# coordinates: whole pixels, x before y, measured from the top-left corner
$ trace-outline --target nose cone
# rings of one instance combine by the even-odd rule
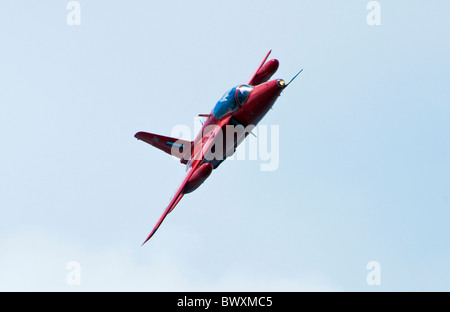
[[[251,124],[256,125],[265,115],[270,109],[276,101],[286,86],[286,83],[281,79],[275,79],[277,80],[272,80],[265,83],[255,86],[246,102],[237,112],[234,117],[239,123],[245,126]]]
[[[282,79],[278,79],[277,81],[277,85],[281,88],[283,88],[283,89],[287,86],[284,80]]]
[[[259,85],[254,88],[250,97],[253,101],[265,103],[275,101],[280,95],[282,91],[286,88],[286,82],[282,79],[275,79],[277,80],[272,80],[265,83]]]
[[[286,82],[282,79],[276,79],[278,80],[273,80],[263,84],[263,93],[265,93],[268,98],[278,97],[281,93],[286,87]]]

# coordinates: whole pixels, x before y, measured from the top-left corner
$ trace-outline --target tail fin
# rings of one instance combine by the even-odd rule
[[[159,135],[151,133],[143,132],[139,132],[135,134],[136,138],[145,142],[167,153],[180,159],[180,162],[186,164],[191,156],[192,144],[194,142],[173,138]]]

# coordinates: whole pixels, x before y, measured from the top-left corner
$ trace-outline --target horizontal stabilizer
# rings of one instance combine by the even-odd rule
[[[167,153],[180,159],[182,163],[187,163],[187,161],[190,157],[190,155],[192,148],[192,142],[184,140],[163,136],[151,133],[143,132],[139,132],[135,134],[136,138],[145,142]]]

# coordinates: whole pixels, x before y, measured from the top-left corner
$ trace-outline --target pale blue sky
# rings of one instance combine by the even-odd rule
[[[1,1],[0,6],[0,146],[0,291],[9,290],[140,290],[196,291],[203,290],[290,290],[396,291],[450,290],[450,78],[450,26],[448,1],[381,1],[381,26],[368,26],[366,21],[368,1],[258,1],[161,1],[81,1],[81,26],[67,26],[67,1],[48,1]],[[139,130],[169,135],[176,124],[192,126],[194,115],[208,113],[226,90],[246,81],[269,49],[281,65],[275,78],[289,79],[303,67],[304,73],[286,90],[262,123],[280,126],[280,163],[277,171],[261,173],[259,161],[227,161],[195,193],[186,195],[147,246],[139,247],[160,216],[185,174],[184,167],[163,153],[132,137]],[[76,260],[81,266],[81,286],[67,286],[67,262]],[[378,261],[381,267],[381,286],[367,286],[367,262]]]

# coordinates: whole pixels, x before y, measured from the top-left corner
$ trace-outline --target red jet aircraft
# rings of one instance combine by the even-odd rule
[[[170,203],[157,223],[142,245],[146,243],[155,233],[165,218],[177,205],[184,195],[195,191],[223,161],[234,153],[237,147],[268,112],[282,92],[301,72],[301,70],[287,85],[283,79],[268,81],[277,70],[279,66],[278,60],[274,59],[266,62],[271,52],[270,50],[249,81],[245,84],[238,85],[227,92],[218,102],[210,114],[201,114],[200,117],[207,117],[200,132],[194,141],[187,141],[145,132],[139,132],[135,134],[136,138],[154,146],[169,154],[178,157],[181,163],[186,164],[187,175],[176,192]]]

